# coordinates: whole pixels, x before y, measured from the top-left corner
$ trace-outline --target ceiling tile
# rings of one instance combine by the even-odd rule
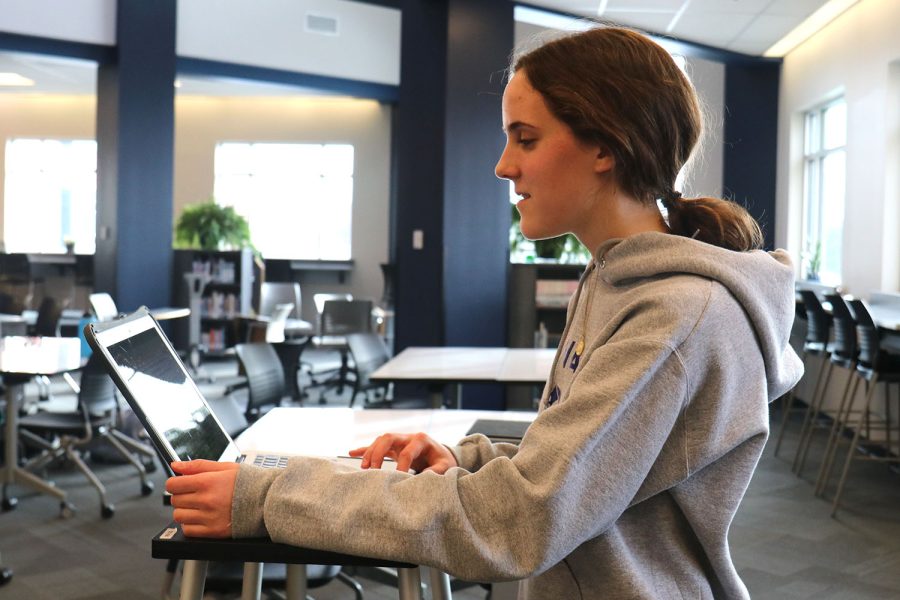
[[[765,14],[759,16],[751,22],[735,41],[766,42],[768,41],[770,46],[783,37],[795,27],[797,23],[796,18],[786,16]]]
[[[659,33],[665,33],[666,29],[674,16],[675,13],[638,13],[616,12],[606,12],[603,17],[613,22],[650,32]]]
[[[670,33],[675,36],[691,40],[703,41],[708,44],[717,45],[730,42],[737,37],[750,22],[754,19],[753,15],[719,13],[715,14],[696,14],[686,13],[678,22],[676,26]]]
[[[758,14],[766,9],[772,0],[692,0],[685,13],[687,14],[710,13],[745,14]]]
[[[607,6],[607,12],[614,11],[638,12],[651,11],[656,11],[677,12],[687,0],[609,0]]]
[[[827,3],[828,0],[774,0],[765,12],[770,15],[778,15],[791,16],[797,19],[797,24]]]

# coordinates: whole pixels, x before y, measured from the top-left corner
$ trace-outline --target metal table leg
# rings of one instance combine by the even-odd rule
[[[451,600],[452,598],[449,575],[430,567],[430,579],[432,591],[431,594],[433,600]]]
[[[207,561],[186,560],[183,568],[180,597],[179,595],[180,600],[202,600],[208,563]]]
[[[263,572],[263,563],[246,562],[244,566],[242,585],[241,600],[260,600]]]
[[[410,600],[421,599],[421,582],[418,568],[400,568],[398,571],[399,600]]]
[[[286,592],[287,600],[305,600],[307,593],[307,570],[306,565],[300,564],[288,564],[286,567]]]

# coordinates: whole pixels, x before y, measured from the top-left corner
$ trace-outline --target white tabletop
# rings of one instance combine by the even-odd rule
[[[451,382],[496,381],[505,360],[507,348],[467,347],[409,347],[378,369],[369,377],[373,380],[402,381],[442,381]]]
[[[427,409],[409,410],[394,409],[374,410],[356,410],[348,408],[298,407],[279,407],[271,410],[256,422],[237,439],[238,446],[245,452],[322,456],[334,456],[345,455],[351,449],[367,445],[384,432],[405,433],[425,432],[439,442],[452,445],[461,439],[477,419],[532,421],[537,414],[532,412]]]
[[[523,383],[542,384],[548,379],[556,353],[556,349],[545,349],[515,348],[507,350],[500,372],[497,378],[498,381],[508,383]]]
[[[556,350],[550,349],[479,347],[409,347],[371,374],[371,380],[394,381],[444,382],[477,382],[538,383],[546,382]]]

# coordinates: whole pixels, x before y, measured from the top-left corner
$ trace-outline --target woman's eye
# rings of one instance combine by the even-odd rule
[[[527,138],[529,139],[520,139],[519,142],[520,145],[527,148],[532,146],[536,140],[531,138]]]

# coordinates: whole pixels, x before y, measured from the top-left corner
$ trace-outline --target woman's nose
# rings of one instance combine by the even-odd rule
[[[508,155],[508,148],[505,148],[495,167],[495,174],[498,178],[503,179],[512,180],[516,176],[516,172]]]

